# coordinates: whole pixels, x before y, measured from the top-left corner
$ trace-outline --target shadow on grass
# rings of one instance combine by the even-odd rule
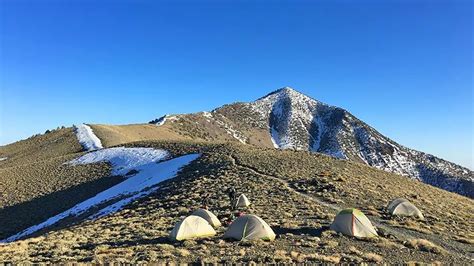
[[[272,228],[277,235],[281,235],[285,234],[290,233],[294,235],[304,235],[315,236],[320,237],[323,231],[329,230],[329,226],[323,226],[318,228],[312,227],[307,227],[291,228],[287,228],[276,226],[278,227],[272,227]]]
[[[168,237],[166,237],[162,236],[162,237],[153,238],[149,239],[145,239],[143,238],[131,240],[117,241],[109,241],[98,243],[88,243],[83,245],[79,247],[79,249],[88,250],[94,250],[97,246],[106,245],[117,248],[123,248],[132,246],[143,245],[169,244],[173,244],[174,243],[170,241]]]
[[[15,234],[29,227],[42,222],[53,216],[58,214],[89,198],[110,187],[123,181],[123,178],[115,176],[105,177],[88,182],[59,191],[18,204],[0,209],[0,240]],[[41,230],[42,233],[60,228],[66,227],[63,222],[58,225],[54,225],[45,230]]]

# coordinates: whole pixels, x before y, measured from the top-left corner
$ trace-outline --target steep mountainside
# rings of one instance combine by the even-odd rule
[[[290,88],[285,87],[250,103],[235,103],[218,108],[210,112],[182,115],[166,116],[151,122],[160,127],[167,126],[177,133],[191,136],[195,139],[212,141],[219,140],[237,141],[249,144],[266,147],[273,146],[280,149],[292,149],[323,153],[338,158],[361,162],[379,169],[411,177],[435,186],[470,197],[474,197],[474,173],[468,169],[428,154],[407,148],[384,136],[368,125],[343,109],[325,104],[300,93]]]

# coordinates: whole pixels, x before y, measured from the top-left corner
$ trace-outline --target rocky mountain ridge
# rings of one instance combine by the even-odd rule
[[[346,159],[366,164],[379,169],[410,177],[440,188],[474,198],[474,173],[469,169],[425,153],[402,146],[379,132],[344,109],[323,103],[288,87],[284,87],[254,101],[247,103],[235,103],[222,106],[210,112],[197,113],[206,119],[208,123],[213,123],[224,129],[227,134],[242,143],[250,143],[252,133],[249,129],[257,129],[265,132],[275,148],[301,150],[326,154],[341,159]],[[166,116],[166,119],[176,121],[186,115]],[[159,121],[158,125],[163,125],[165,119],[161,118],[153,122]]]

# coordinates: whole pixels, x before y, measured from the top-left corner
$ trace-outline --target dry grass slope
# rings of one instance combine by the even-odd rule
[[[470,263],[473,250],[471,245],[458,240],[461,235],[466,239],[472,238],[473,226],[469,216],[474,212],[472,200],[399,176],[370,168],[361,164],[338,160],[322,155],[299,152],[274,150],[229,143],[213,144],[201,142],[146,141],[126,144],[126,146],[143,146],[169,149],[175,156],[193,152],[203,153],[201,158],[183,169],[176,178],[164,182],[157,192],[128,206],[115,214],[93,221],[71,221],[73,225],[64,224],[44,235],[5,245],[0,245],[0,261],[61,262],[198,262],[259,262],[264,263],[295,262],[344,263],[348,262],[403,263],[411,261],[426,262]],[[167,236],[174,223],[200,206],[205,196],[211,199],[210,209],[223,220],[229,215],[229,205],[225,189],[233,185],[238,191],[247,194],[252,204],[245,212],[257,214],[269,223],[278,235],[278,239],[271,243],[259,241],[248,243],[225,241],[221,239],[224,229],[219,229],[217,237],[174,243],[168,241]],[[360,207],[379,227],[381,237],[369,240],[359,240],[337,234],[327,230],[338,208],[349,207]],[[392,219],[383,212],[389,200],[400,196],[409,198],[425,213],[426,221]],[[413,230],[417,226],[426,230]],[[411,228],[398,225],[409,224]]]
[[[159,127],[155,125],[149,124],[114,125],[107,125],[98,124],[94,125],[90,125],[94,132],[101,141],[104,147],[108,147],[120,145],[127,143],[136,141],[157,140],[186,140],[187,138],[175,133],[168,125],[161,126]]]
[[[82,149],[71,127],[66,129],[54,130],[50,133],[34,137],[5,146],[0,147],[0,156],[7,156],[7,160],[0,162],[0,239],[1,239],[30,226],[38,223],[62,211],[71,207],[81,201],[88,198],[123,179],[115,177],[110,177],[110,166],[105,163],[87,166],[77,166],[71,167],[63,164],[82,154]]]
[[[101,140],[104,147],[110,147],[138,141],[158,141],[163,140],[184,141],[189,140],[215,142],[239,142],[232,131],[237,128],[241,130],[237,133],[243,136],[248,144],[264,147],[273,147],[267,129],[249,127],[244,123],[239,123],[240,116],[229,111],[228,108],[223,108],[210,117],[206,117],[203,112],[194,114],[178,115],[173,118],[169,118],[163,125],[159,126],[152,124],[111,125],[91,125],[94,132]],[[230,115],[231,119],[224,115]]]
[[[4,146],[0,146],[0,157],[7,157],[8,159],[0,162],[0,169],[3,168],[20,165],[62,156],[82,151],[82,147],[78,142],[72,128],[63,128],[65,129],[53,130],[49,133],[30,137],[30,138],[23,140]]]

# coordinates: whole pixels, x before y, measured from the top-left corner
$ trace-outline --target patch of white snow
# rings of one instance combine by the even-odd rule
[[[76,134],[76,136],[79,142],[86,151],[91,151],[101,149],[103,148],[102,144],[99,138],[94,134],[92,130],[89,126],[85,124],[82,124],[78,126],[74,125],[74,130]]]
[[[117,147],[113,148],[104,149],[89,153],[82,156],[67,163],[71,165],[79,165],[96,163],[101,162],[109,162],[113,165],[112,175],[124,175],[131,170],[146,164],[159,162],[169,157],[169,153],[167,151],[153,148],[134,148]]]
[[[271,140],[272,142],[274,147],[276,148],[280,148],[279,141],[276,140],[279,140],[278,133],[272,126],[270,129],[270,131],[271,135],[270,133]]]
[[[166,121],[167,116],[166,115],[162,117],[156,122],[157,127],[158,126],[162,126]]]
[[[2,242],[10,242],[26,236],[52,225],[67,217],[80,215],[100,204],[105,204],[113,200],[119,200],[88,217],[89,219],[95,219],[119,210],[132,201],[149,194],[158,188],[156,185],[165,180],[174,177],[181,168],[199,157],[199,154],[190,154],[156,164],[157,160],[164,159],[168,152],[161,150],[152,151],[148,148],[128,148],[133,150],[128,152],[127,148],[113,148],[111,149],[101,150],[87,154],[77,159],[70,162],[70,164],[79,164],[92,163],[104,160],[110,161],[114,166],[115,173],[123,173],[132,168],[139,172],[124,181],[110,188],[105,190],[65,211],[48,219],[41,223],[30,227],[20,232],[1,241]],[[99,153],[93,157],[89,155],[94,153]],[[145,149],[144,153],[136,149]],[[113,150],[110,152],[103,152],[108,150]]]
[[[336,158],[341,159],[345,159],[347,158],[344,153],[343,151],[339,150],[337,151],[331,152],[331,151],[327,153],[329,155]]]
[[[240,142],[246,144],[246,143],[248,139],[244,134],[237,130],[236,130],[230,125],[221,120],[218,119],[218,118],[211,115],[212,116],[206,116],[211,119],[212,119],[225,130],[227,134],[231,136]],[[224,118],[224,117],[222,114],[221,116]]]
[[[324,129],[324,124],[321,117],[318,117],[314,119],[313,124],[314,122],[317,126],[317,134],[316,138],[313,138],[313,144],[311,148],[311,151],[316,152],[319,150],[321,143],[322,134]]]
[[[202,111],[202,115],[207,118],[213,118],[213,117],[212,113],[204,111],[203,113]]]

